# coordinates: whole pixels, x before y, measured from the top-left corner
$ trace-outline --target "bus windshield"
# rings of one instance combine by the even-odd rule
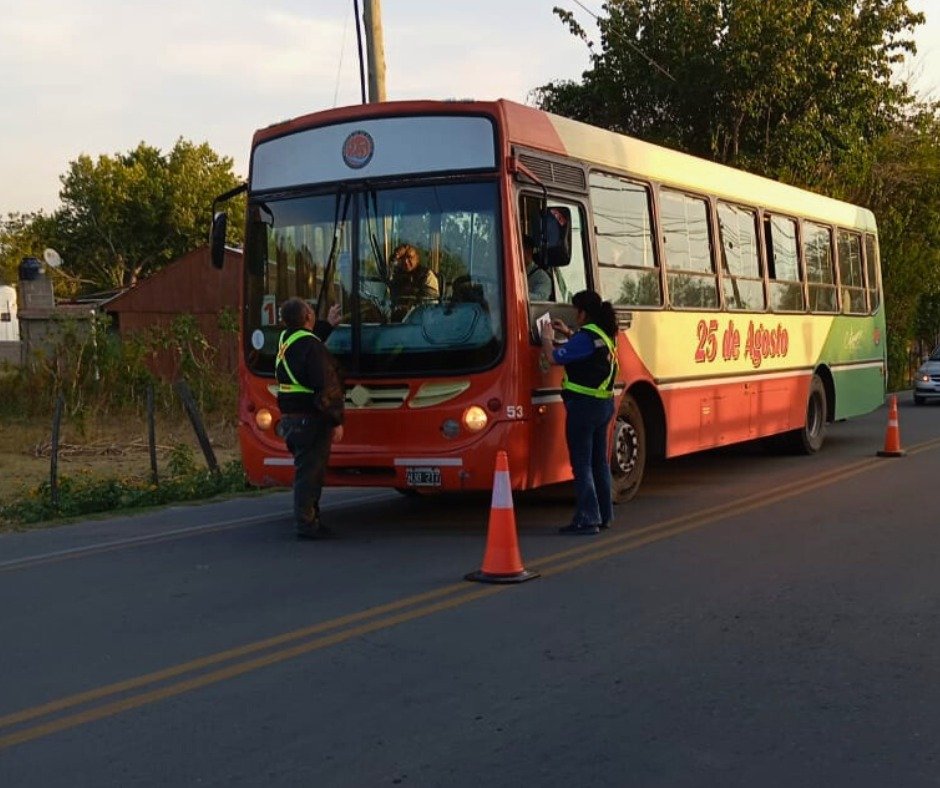
[[[504,309],[496,181],[484,181],[351,190],[302,196],[283,196],[250,202],[246,244],[245,344],[249,369],[259,374],[273,374],[279,334],[278,305],[293,295],[321,305],[320,316],[325,316],[328,305],[339,303],[343,316],[326,343],[348,376],[397,376],[465,373],[493,366],[502,353],[504,338],[502,317]]]

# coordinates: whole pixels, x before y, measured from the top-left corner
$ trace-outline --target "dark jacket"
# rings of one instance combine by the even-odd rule
[[[319,321],[314,330],[316,337],[306,336],[297,339],[286,351],[285,362],[300,384],[316,393],[278,393],[277,400],[282,414],[322,414],[332,427],[343,423],[345,389],[335,360],[326,348],[324,342],[333,328],[324,321]],[[276,366],[276,378],[279,383],[292,383],[283,364]]]
[[[409,272],[399,268],[394,272],[390,283],[392,300],[398,304],[411,306],[416,304],[436,301],[439,296],[439,287],[436,275],[429,269],[419,264],[413,271]]]
[[[600,388],[611,374],[611,367],[615,360],[603,340],[588,329],[580,328],[569,341],[570,349],[565,347],[566,352],[555,351],[555,360],[564,364],[567,381],[590,388]],[[562,399],[573,396],[584,396],[576,392],[563,390]],[[612,390],[614,380],[611,380],[607,390]],[[569,355],[574,357],[569,360],[565,358]]]

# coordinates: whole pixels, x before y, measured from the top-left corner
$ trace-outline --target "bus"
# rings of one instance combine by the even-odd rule
[[[331,449],[327,485],[389,487],[407,494],[491,489],[496,452],[507,452],[513,489],[525,490],[570,480],[559,369],[542,360],[537,326],[548,318],[575,323],[570,297],[581,289],[595,289],[617,311],[619,370],[610,445],[615,500],[628,501],[638,491],[648,462],[769,436],[803,454],[820,450],[829,423],[873,411],[886,400],[886,347],[877,226],[870,210],[506,100],[389,102],[326,110],[258,130],[253,137],[248,181],[213,204],[212,259],[223,259],[226,216],[215,208],[239,190],[247,190],[239,418],[240,445],[247,477],[254,485],[289,485],[293,475],[292,459],[279,436],[274,369],[280,330],[277,306],[293,295],[309,300],[323,317],[331,304],[339,304],[344,316],[326,343],[341,366],[347,391],[344,438]],[[408,243],[435,279],[436,293],[402,307],[394,303],[395,252]],[[529,297],[523,247],[527,236],[552,280],[551,292]]]

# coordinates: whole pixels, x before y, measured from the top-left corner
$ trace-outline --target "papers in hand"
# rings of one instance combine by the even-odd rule
[[[546,312],[538,317],[536,321],[537,332],[539,336],[541,336],[545,325],[551,325],[551,317],[549,312]]]

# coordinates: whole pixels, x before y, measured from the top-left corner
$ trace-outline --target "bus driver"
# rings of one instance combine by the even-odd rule
[[[411,244],[401,244],[392,252],[392,261],[395,266],[391,279],[390,286],[392,302],[392,320],[401,320],[412,307],[424,303],[433,303],[439,301],[439,287],[437,276],[428,268],[420,264],[419,251]]]

